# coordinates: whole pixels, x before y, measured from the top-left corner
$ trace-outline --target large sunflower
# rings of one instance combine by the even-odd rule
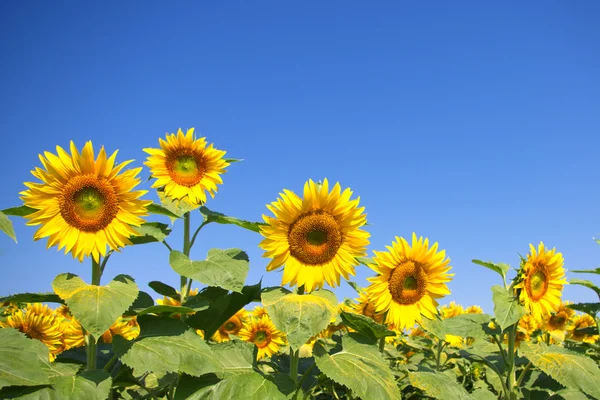
[[[420,321],[421,315],[431,319],[437,315],[437,299],[451,293],[445,283],[450,282],[452,274],[448,273],[451,268],[443,250],[439,252],[437,242],[430,248],[428,239],[418,238],[413,232],[412,239],[412,246],[403,238],[396,237],[396,241],[391,246],[387,246],[388,252],[375,252],[374,263],[370,267],[380,274],[367,280],[373,283],[366,289],[374,302],[377,313],[387,312],[386,323],[395,325],[398,329],[405,329]]]
[[[57,155],[47,152],[40,156],[43,168],[36,168],[32,173],[41,183],[25,182],[29,189],[20,193],[25,205],[38,210],[28,216],[27,225],[42,225],[34,235],[35,241],[48,236],[48,247],[58,245],[58,250],[65,248],[65,254],[69,252],[81,261],[90,254],[97,262],[100,255],[105,255],[107,245],[114,251],[130,243],[129,237],[139,235],[132,226],[139,226],[144,222],[141,216],[148,215],[145,207],[152,202],[138,199],[147,191],[135,191],[131,190],[141,181],[136,176],[142,168],[136,168],[120,173],[131,161],[126,161],[115,166],[116,151],[108,158],[103,146],[95,160],[91,141],[87,141],[80,155],[72,140],[70,144],[71,155],[57,145]]]
[[[253,319],[242,327],[242,328],[239,332],[239,338],[247,342],[254,343],[258,349],[257,359],[260,359],[264,357],[269,357],[276,353],[280,347],[285,346],[285,337],[283,333],[277,330],[268,316],[261,316],[263,317]]]
[[[321,288],[326,281],[332,288],[340,284],[340,274],[346,279],[355,274],[356,257],[366,255],[369,233],[360,228],[366,224],[366,216],[363,212],[365,207],[358,207],[360,199],[350,200],[352,193],[348,188],[342,192],[340,184],[336,182],[330,194],[327,178],[321,186],[310,180],[304,185],[304,197],[301,198],[289,190],[285,190],[280,194],[281,198],[266,207],[274,214],[275,218],[264,215],[263,218],[268,225],[261,227],[261,233],[265,238],[259,245],[265,250],[264,257],[273,258],[267,266],[269,272],[284,265],[282,285],[301,286],[308,292]]]
[[[563,285],[567,283],[565,276],[565,271],[563,267],[564,261],[562,254],[555,251],[555,249],[550,250],[546,250],[544,245],[541,241],[537,249],[530,244],[531,251],[524,262],[519,273],[520,281],[513,287],[518,291],[520,300],[524,306],[528,309],[535,319],[541,322],[544,318],[552,312],[557,310],[561,303],[561,298]]]
[[[227,152],[215,149],[211,143],[208,147],[205,138],[194,139],[194,128],[190,128],[185,135],[180,128],[176,134],[166,134],[166,140],[159,138],[160,148],[147,148],[143,150],[150,155],[145,165],[149,167],[153,177],[157,179],[153,184],[153,188],[164,188],[164,192],[167,197],[177,200],[184,200],[193,205],[198,205],[206,202],[206,191],[213,197],[217,190],[217,184],[222,184],[221,174],[226,173],[225,168],[230,165],[223,157]]]

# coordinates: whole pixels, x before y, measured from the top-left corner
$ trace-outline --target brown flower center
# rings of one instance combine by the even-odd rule
[[[535,266],[533,271],[526,278],[525,287],[527,292],[529,296],[533,301],[537,301],[544,296],[548,289],[548,282],[544,266]]]
[[[259,331],[255,333],[253,342],[257,347],[261,348],[267,346],[270,342],[271,336],[269,332],[263,331]]]
[[[398,265],[392,272],[388,282],[390,293],[394,301],[404,305],[416,304],[426,293],[426,276],[421,265],[410,260],[407,260]]]
[[[119,207],[118,199],[114,189],[107,179],[99,178],[92,174],[76,176],[65,185],[63,192],[59,199],[59,209],[62,216],[68,224],[82,231],[89,232],[96,232],[108,226],[117,215]]]
[[[191,187],[199,183],[205,175],[206,169],[205,162],[201,154],[187,149],[173,152],[174,153],[167,156],[166,165],[167,169],[172,180],[176,183],[187,187]]]
[[[324,264],[332,260],[335,256],[342,243],[343,239],[340,227],[336,219],[330,213],[320,210],[310,212],[299,217],[290,227],[288,234],[288,240],[291,255],[306,265],[315,266]]]
[[[553,330],[564,330],[566,326],[566,322],[568,321],[568,317],[564,311],[563,311],[551,316],[548,322],[548,326]]]

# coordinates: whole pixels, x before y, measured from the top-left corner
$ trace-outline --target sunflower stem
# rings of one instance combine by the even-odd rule
[[[189,211],[184,214],[184,228],[183,251],[184,254],[189,257],[191,247],[190,236],[190,232],[191,216]],[[180,275],[180,283],[181,287],[180,292],[180,301],[183,306],[184,301],[187,295],[187,287],[188,281],[186,276]],[[182,313],[182,320],[184,317]]]
[[[86,339],[87,366],[86,369],[89,370],[95,370],[97,362],[97,351],[96,340],[94,336],[88,333]],[[97,262],[92,256],[92,273],[91,284],[98,286],[100,285],[101,278],[103,266],[105,266],[105,262],[101,264],[101,256]]]
[[[383,354],[385,346],[385,337],[383,337],[379,339],[379,351]]]
[[[517,398],[516,387],[515,353],[516,334],[518,322],[509,328],[508,345],[508,369],[507,382],[506,386],[508,391],[506,398],[512,400]]]
[[[532,366],[531,360],[526,366],[519,376],[518,380],[516,382],[516,387],[520,387],[525,377],[525,376]]]
[[[299,355],[299,351],[294,351],[292,347],[290,347],[290,377],[293,381],[295,386],[296,388],[298,373]]]
[[[440,339],[438,339],[437,343],[436,362],[436,366],[438,371],[440,371],[442,366],[440,364],[442,351],[443,349],[443,341]]]

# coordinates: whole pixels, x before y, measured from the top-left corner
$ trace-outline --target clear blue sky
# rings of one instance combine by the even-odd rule
[[[0,169],[2,176],[0,209],[17,205],[24,181],[33,180],[29,171],[39,164],[37,154],[74,140],[80,148],[87,139],[110,150],[120,149],[120,160],[135,159],[139,167],[146,157],[141,148],[158,146],[158,136],[191,126],[231,156],[246,160],[230,167],[218,195],[206,206],[243,219],[258,220],[283,187],[300,193],[305,180],[328,178],[354,190],[367,210],[373,249],[383,249],[396,235],[408,237],[413,231],[439,242],[451,259],[455,276],[448,299],[467,305],[477,303],[492,312],[490,286],[499,282],[493,273],[471,264],[472,257],[518,264],[518,253],[526,254],[529,243],[543,242],[563,252],[568,269],[591,268],[600,265],[600,247],[591,238],[600,234],[598,159],[600,116],[600,3],[591,0],[578,2],[548,1],[490,3],[475,1],[421,3],[328,1],[324,2],[156,2],[1,2],[0,7]],[[90,278],[90,267],[32,240],[35,228],[25,226],[23,219],[13,218],[19,244],[0,234],[0,295],[25,291],[49,291],[53,276],[68,271]],[[111,259],[102,283],[121,273],[131,274],[145,291],[151,279],[177,285],[178,277],[169,269],[167,249],[158,244],[132,247]],[[281,273],[266,273],[257,234],[231,226],[208,226],[200,237],[191,258],[202,259],[210,247],[246,249],[252,262],[248,283],[279,284]],[[565,289],[565,297],[577,301],[594,301],[594,293],[573,285]],[[364,285],[371,271],[360,266],[356,280]],[[335,292],[340,300],[354,292],[345,284]],[[180,233],[169,241],[180,248]]]

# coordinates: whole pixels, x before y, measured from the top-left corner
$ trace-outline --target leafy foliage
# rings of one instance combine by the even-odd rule
[[[506,289],[497,285],[492,287],[492,293],[494,305],[494,318],[503,331],[508,327],[518,322],[526,313],[524,307],[520,305],[511,292],[510,289]]]
[[[206,206],[200,207],[200,211],[204,217],[206,222],[209,223],[213,222],[221,224],[231,224],[256,232],[260,232],[260,227],[265,225],[264,223],[256,222],[252,222],[244,220],[239,219],[234,217],[227,216],[221,213],[209,210]]]
[[[18,294],[12,295],[0,298],[0,303],[4,302],[27,303],[45,302],[56,303],[64,304],[64,302],[57,294],[53,293],[22,293]]]
[[[9,218],[2,212],[0,212],[0,231],[4,232],[5,233],[16,242],[17,242],[16,236],[13,225]]]
[[[471,400],[472,398],[466,390],[456,382],[456,380],[442,373],[420,371],[416,372],[408,372],[410,384],[424,391],[428,395],[437,399],[448,400]]]
[[[49,374],[45,371],[43,358],[45,357],[46,364],[48,359],[48,348],[41,342],[26,338],[24,334],[14,329],[0,329],[0,388],[16,385],[21,386],[32,386],[49,384]]]
[[[503,263],[497,263],[482,261],[477,259],[473,259],[472,262],[476,264],[487,268],[497,273],[505,280],[507,275],[510,270],[510,265]]]
[[[141,226],[133,228],[141,235],[139,236],[133,236],[128,239],[134,244],[143,244],[155,242],[160,242],[164,241],[171,232],[167,225],[163,223],[153,222],[144,222]]]
[[[353,313],[341,312],[341,318],[348,328],[349,327],[355,330],[371,340],[375,341],[378,339],[389,336],[396,336],[395,332],[386,328],[384,325],[379,324],[369,317],[362,315]]]

